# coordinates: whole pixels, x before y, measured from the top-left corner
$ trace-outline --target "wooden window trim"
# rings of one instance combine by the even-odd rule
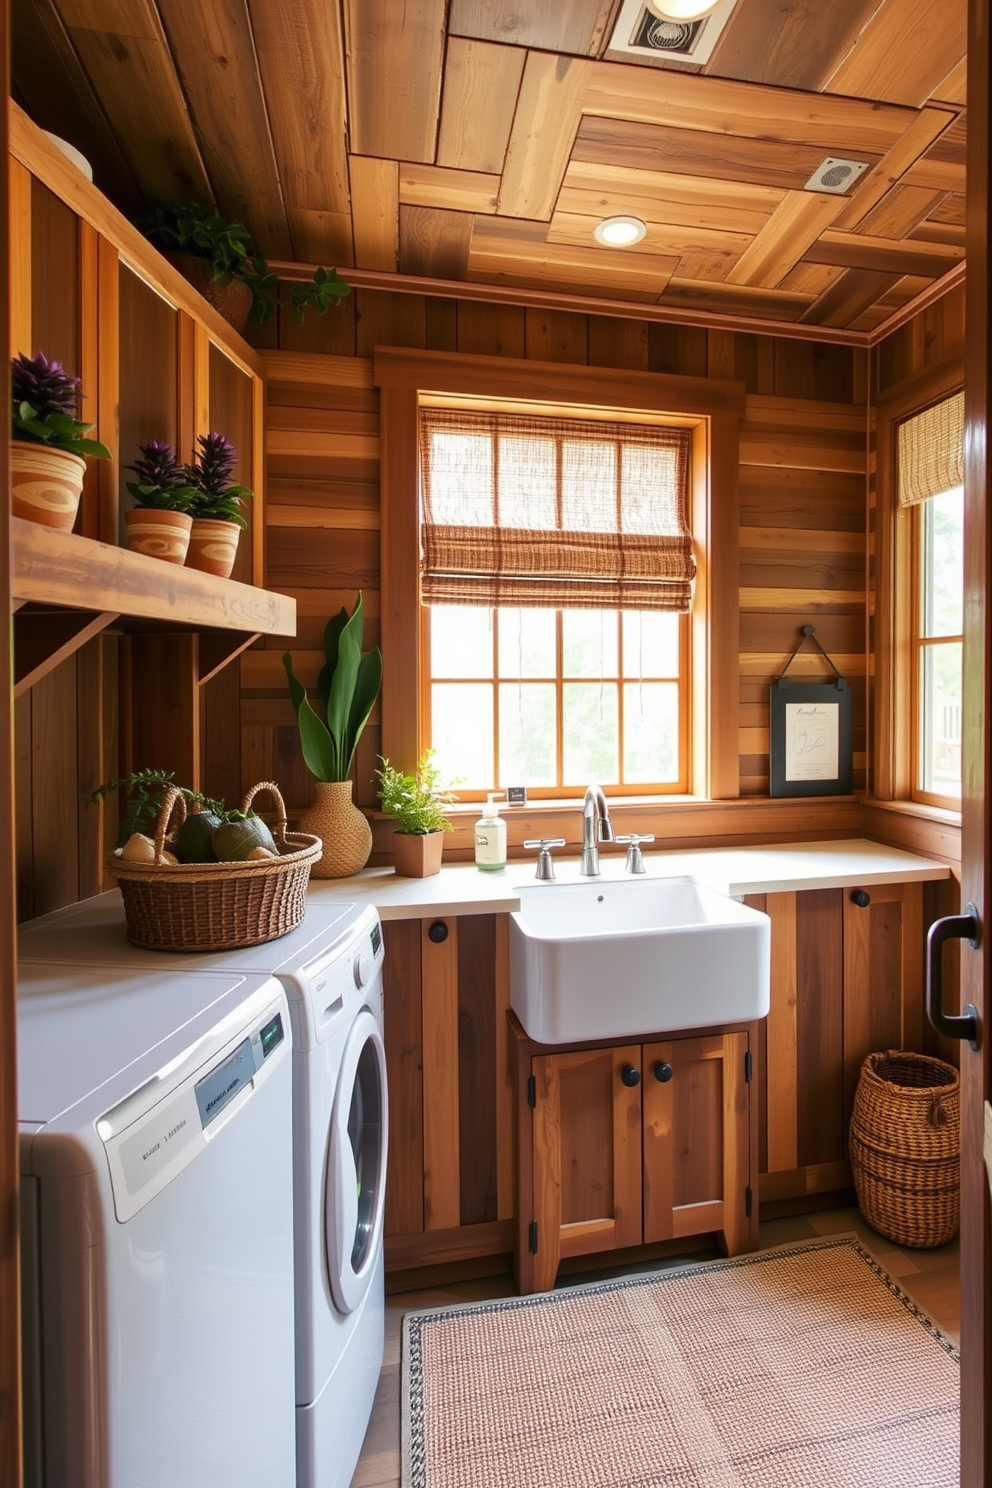
[[[694,431],[691,467],[691,523],[698,567],[690,637],[691,778],[694,794],[712,799],[736,799],[739,795],[738,663],[739,659],[739,425],[744,412],[745,386],[736,382],[486,356],[379,347],[374,350],[374,382],[380,389],[382,648],[385,676],[382,699],[382,752],[402,768],[412,768],[424,748],[424,679],[421,674],[421,636],[419,586],[418,408],[421,399],[448,395],[544,404],[568,411],[599,409],[604,416],[633,411],[690,420]]]
[[[917,649],[914,643],[916,524],[913,508],[899,508],[897,482],[897,433],[900,422],[962,389],[964,377],[963,363],[955,359],[928,370],[878,400],[876,411],[876,523],[877,585],[875,618],[874,759],[874,799],[880,802],[907,802],[946,813],[946,798],[923,797],[916,787],[915,709]]]

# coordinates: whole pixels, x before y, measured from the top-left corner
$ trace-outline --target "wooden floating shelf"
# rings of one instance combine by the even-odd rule
[[[296,601],[287,596],[192,570],[73,534],[11,517],[12,582],[15,634],[15,692],[19,695],[106,626],[194,630],[216,633],[202,638],[199,682],[206,682],[259,635],[296,635]]]
[[[114,612],[119,616],[169,623],[186,628],[229,629],[292,637],[296,632],[296,602],[290,597],[231,580],[222,579],[70,533],[59,532],[21,519],[11,518],[13,567],[12,596],[15,603],[35,602],[51,607]]]

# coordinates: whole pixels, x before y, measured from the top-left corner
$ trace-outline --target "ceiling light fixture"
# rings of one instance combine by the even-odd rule
[[[647,9],[662,20],[683,21],[693,21],[701,18],[716,8],[720,0],[646,0]]]
[[[647,233],[647,226],[641,219],[631,216],[614,216],[601,221],[594,229],[594,238],[603,245],[613,247],[625,247],[641,241]]]

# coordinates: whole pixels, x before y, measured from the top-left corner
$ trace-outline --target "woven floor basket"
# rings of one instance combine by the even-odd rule
[[[293,930],[304,918],[311,865],[322,853],[319,837],[288,831],[284,802],[276,784],[263,781],[248,792],[240,809],[248,811],[257,792],[270,791],[276,803],[279,819],[272,830],[281,856],[263,861],[169,865],[161,856],[170,845],[170,823],[175,814],[174,831],[186,816],[184,796],[173,788],[164,795],[156,832],[156,862],[142,863],[110,857],[107,870],[118,880],[124,902],[128,939],[142,947],[165,951],[211,951],[244,947],[272,940]]]
[[[960,1201],[959,1164],[960,1137],[958,1072],[944,1061],[910,1052],[872,1052],[863,1063],[850,1126],[850,1154],[860,1210],[870,1225],[891,1240],[909,1247],[925,1248],[944,1244],[958,1232]]]

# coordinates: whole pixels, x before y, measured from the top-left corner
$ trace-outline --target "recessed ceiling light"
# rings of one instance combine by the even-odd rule
[[[682,21],[699,19],[715,9],[720,0],[646,0],[647,8],[660,19]]]
[[[598,242],[606,246],[616,247],[629,246],[642,240],[647,233],[647,226],[641,219],[631,216],[614,216],[601,221],[594,229],[594,235]]]

